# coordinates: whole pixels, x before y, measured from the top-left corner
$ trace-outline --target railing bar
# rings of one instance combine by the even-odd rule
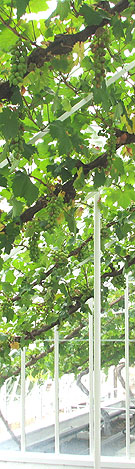
[[[55,453],[58,454],[59,454],[59,335],[58,328],[59,327],[55,326],[54,331],[54,377],[55,401]]]
[[[100,403],[100,369],[101,363],[100,365],[101,357],[100,359],[101,351],[101,323],[100,325],[101,317],[101,306],[100,293],[101,289],[100,282],[100,215],[99,204],[98,204],[100,196],[97,192],[94,197],[94,469],[100,469],[101,447],[101,443],[100,422],[101,418]]]
[[[128,300],[128,273],[126,276],[126,280],[125,299],[125,379],[126,399],[126,455],[129,459],[130,455],[130,403],[129,384],[129,319]]]
[[[90,455],[93,455],[94,443],[94,437],[93,433],[94,427],[94,422],[93,403],[94,403],[93,396],[93,315],[89,313],[89,451]],[[93,306],[92,308],[91,307],[93,313]]]
[[[26,443],[25,440],[25,349],[24,347],[22,351],[21,349],[21,451],[24,452],[25,450]]]

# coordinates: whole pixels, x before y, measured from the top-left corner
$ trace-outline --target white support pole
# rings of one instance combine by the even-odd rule
[[[88,103],[93,99],[93,93],[89,93],[88,95],[73,106],[70,111],[66,112],[59,117],[59,118],[54,121],[55,122],[59,120],[61,121],[65,121],[66,119],[72,115],[78,110]],[[135,66],[135,60],[131,62],[122,66],[121,70],[115,73],[112,77],[107,80],[106,81],[106,86],[108,87],[113,83],[115,82],[124,75]],[[34,144],[37,140],[42,139],[45,135],[49,133],[50,127],[48,124],[47,126],[44,130],[39,132],[35,135],[29,140],[28,144]]]
[[[126,280],[125,299],[125,379],[126,399],[126,455],[129,459],[130,455],[130,403],[129,384],[129,319],[128,300],[128,275],[126,275]]]
[[[100,212],[99,208],[98,203],[100,197],[99,193],[96,193],[94,199],[94,469],[100,469],[101,442],[101,422],[100,399],[100,365],[101,357],[100,359],[101,353],[101,332],[100,328],[101,328],[100,324],[101,320],[100,318],[101,314],[100,285]]]
[[[93,433],[94,427],[94,420],[93,405],[94,401],[93,396],[93,314],[91,314],[89,312],[89,451],[90,455],[93,455],[94,441],[94,437]],[[91,308],[92,313],[93,313],[93,304]],[[88,303],[89,305],[89,301],[88,299]]]
[[[58,328],[59,327],[55,326],[54,331],[54,375],[55,393],[55,453],[58,454],[59,454],[59,335]]]
[[[21,451],[24,452],[25,450],[25,349],[24,347],[22,351],[21,349]]]

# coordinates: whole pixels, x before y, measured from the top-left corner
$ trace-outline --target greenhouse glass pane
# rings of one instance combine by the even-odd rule
[[[33,452],[53,453],[55,446],[55,416],[54,395],[55,391],[54,386],[54,340],[53,336],[48,338],[44,341],[41,354],[37,349],[32,352],[34,356],[37,352],[37,358],[41,356],[38,361],[38,373],[36,366],[36,370],[34,373],[34,366],[32,367],[32,371],[27,370],[27,363],[30,351],[27,350],[26,357],[26,371],[25,402],[25,421],[26,443],[26,451]]]

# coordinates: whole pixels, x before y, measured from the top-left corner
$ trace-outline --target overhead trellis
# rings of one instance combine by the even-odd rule
[[[27,347],[26,360],[26,372],[31,369],[33,374],[38,372],[42,379],[43,368],[40,358],[48,363],[50,357],[50,371],[53,366],[51,359],[52,348],[42,349],[45,338],[50,339],[54,325],[61,327],[64,355],[64,337],[75,336],[80,333],[82,338],[85,337],[88,314],[87,300],[93,297],[93,230],[92,203],[89,199],[89,192],[93,194],[102,188],[99,203],[102,215],[102,278],[103,300],[102,307],[111,315],[108,305],[123,303],[124,278],[125,270],[134,269],[135,260],[134,255],[134,145],[135,141],[134,100],[134,21],[133,5],[126,0],[115,2],[113,7],[108,2],[84,4],[66,1],[58,3],[56,10],[47,21],[21,17],[26,8],[26,13],[37,13],[39,3],[43,8],[46,2],[13,2],[13,6],[5,0],[0,8],[1,71],[0,94],[0,130],[1,134],[0,173],[1,197],[7,200],[7,210],[3,204],[0,215],[1,283],[1,293],[0,298],[2,327],[0,340],[2,344],[1,367],[1,383],[8,377],[20,374],[20,364],[18,354],[10,351],[33,343],[37,350],[34,354]],[[83,346],[79,351],[77,365],[74,361],[75,351],[73,341],[69,364],[61,360],[60,367],[65,366],[65,372],[86,366]],[[120,360],[122,348],[117,350],[117,354],[109,353],[109,347],[104,351],[103,366],[106,356],[109,364]],[[109,333],[109,326],[106,317],[104,323],[104,334]],[[98,135],[93,136],[95,121],[98,129]],[[17,6],[17,18],[13,7]],[[117,299],[114,295],[118,287]]]

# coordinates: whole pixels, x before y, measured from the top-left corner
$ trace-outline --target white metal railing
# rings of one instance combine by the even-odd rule
[[[101,441],[100,426],[101,428],[100,405],[100,347],[101,343],[100,322],[101,313],[100,308],[100,224],[99,195],[97,192],[94,197],[94,265],[95,269],[94,278],[94,338],[93,335],[93,321],[91,313],[89,316],[89,356],[91,364],[90,373],[90,394],[89,398],[90,406],[90,432],[89,436],[91,453],[89,457],[72,456],[66,455],[66,467],[75,465],[79,468],[90,467],[93,469],[108,468],[123,468],[130,469],[135,467],[135,458],[130,460],[130,417],[129,412],[130,408],[129,403],[129,334],[128,287],[128,274],[126,277],[125,304],[125,360],[126,382],[126,458],[107,458],[101,457],[101,450],[100,452]],[[55,456],[50,454],[45,456],[42,453],[42,458],[31,452],[29,456],[25,451],[25,349],[22,350],[21,357],[21,443],[21,453],[15,454],[11,453],[5,456],[3,450],[0,455],[1,469],[3,469],[5,462],[10,462],[11,467],[11,461],[17,462],[18,466],[27,462],[28,468],[30,461],[34,468],[35,460],[39,466],[43,464],[50,468],[54,466],[58,468],[62,466],[65,456],[59,453],[59,336],[57,326],[54,331],[55,383]],[[94,343],[94,387],[93,384],[93,341]],[[93,401],[94,403],[94,416],[93,413]],[[94,436],[93,433],[93,421],[94,423]],[[79,460],[82,461],[80,466]],[[34,457],[34,462],[32,462]]]
[[[101,469],[103,458],[101,458],[101,433],[100,426],[101,428],[100,393],[100,357],[101,341],[100,320],[101,316],[100,299],[100,221],[99,198],[99,192],[94,197],[94,338],[93,335],[93,318],[91,314],[89,316],[89,346],[90,374],[89,372],[90,380],[90,395],[89,399],[90,407],[90,416],[89,425],[90,453],[91,453],[89,461],[93,466],[94,469]],[[128,299],[128,274],[126,277],[125,302],[125,360],[126,382],[126,457],[129,461],[130,453],[130,415],[129,408],[130,410],[129,393],[129,322]],[[54,337],[54,358],[55,370],[54,374],[55,390],[55,454],[60,457],[60,462],[63,455],[59,455],[59,337],[58,328],[55,326]],[[22,394],[22,423],[21,430],[22,434],[21,439],[21,449],[23,453],[25,450],[25,350],[23,350],[21,356]],[[93,341],[94,343],[94,386],[93,383]],[[94,404],[94,416],[93,413],[93,402]],[[93,432],[93,422],[94,424],[94,435]]]

